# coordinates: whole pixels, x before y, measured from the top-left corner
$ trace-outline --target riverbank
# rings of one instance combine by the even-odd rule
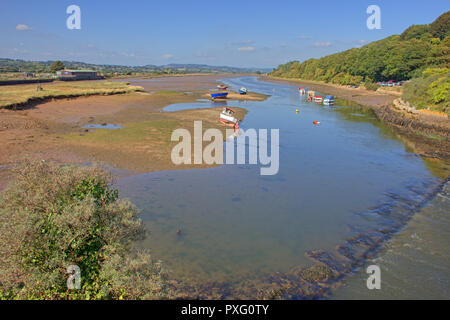
[[[370,108],[374,110],[379,119],[391,126],[399,133],[405,136],[417,146],[417,153],[427,157],[443,159],[449,162],[450,158],[450,120],[446,117],[425,112],[421,112],[417,114],[411,114],[405,111],[394,108],[393,103],[399,96],[397,94],[386,91],[380,92],[368,90],[364,88],[349,88],[339,85],[320,82],[297,79],[288,79],[266,76],[261,78],[266,81],[278,83],[285,83],[306,86],[313,90],[332,95],[339,99],[350,101],[362,106]]]
[[[125,82],[112,82],[113,86],[120,87],[125,83],[134,82],[128,87],[141,89],[128,91],[123,94],[84,96],[73,99],[59,99],[37,104],[33,103],[20,110],[0,109],[0,166],[6,170],[0,170],[0,186],[5,184],[9,177],[7,168],[25,158],[34,158],[65,163],[79,163],[102,162],[120,170],[122,175],[152,171],[186,169],[186,166],[175,166],[170,159],[171,149],[175,143],[170,140],[171,132],[177,128],[184,128],[192,132],[194,120],[203,120],[203,130],[213,128],[228,129],[217,120],[221,107],[177,112],[161,112],[165,106],[176,103],[194,102],[203,98],[210,88],[215,88],[222,75],[171,77],[152,79],[129,79]],[[86,86],[99,84],[99,81],[70,83],[71,85]],[[240,108],[234,108],[239,119],[244,118],[246,111]],[[111,130],[101,124],[115,124],[122,129]],[[239,100],[256,98],[251,95],[247,97],[239,96]],[[258,99],[265,100],[268,96],[258,95]],[[192,168],[208,167],[205,165],[197,165]],[[93,125],[98,125],[99,129],[88,128]],[[234,99],[228,99],[231,107]]]

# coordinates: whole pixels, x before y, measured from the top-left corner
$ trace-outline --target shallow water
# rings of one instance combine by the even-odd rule
[[[122,126],[114,124],[110,124],[107,123],[103,124],[89,124],[81,128],[90,129],[107,129],[111,130],[120,129],[122,128]]]
[[[369,259],[355,274],[345,281],[341,287],[334,291],[332,298],[339,299],[352,299],[356,297],[360,299],[450,299],[450,218],[448,214],[450,210],[450,183],[447,183],[441,191],[423,208],[415,215],[403,230],[393,237],[379,253],[373,259]],[[368,290],[366,285],[367,275],[365,271],[368,265],[379,265],[381,272],[381,290]]]
[[[393,231],[402,223],[406,223],[411,213],[441,181],[431,174],[421,158],[408,152],[392,131],[377,120],[372,112],[355,106],[338,104],[329,107],[307,102],[305,97],[299,96],[297,88],[289,85],[260,82],[254,76],[222,80],[234,90],[245,87],[250,91],[273,95],[265,102],[236,102],[175,104],[164,109],[166,111],[227,105],[246,108],[248,112],[240,128],[276,128],[280,130],[280,170],[276,176],[261,176],[258,165],[225,165],[210,169],[148,173],[118,180],[121,196],[130,198],[142,211],[141,217],[150,231],[150,236],[142,245],[150,250],[156,258],[161,259],[175,278],[202,283],[210,281],[238,281],[262,277],[274,272],[287,272],[293,267],[313,264],[304,256],[308,251],[318,249],[331,251],[361,230],[372,230],[379,226],[394,225]],[[322,123],[318,126],[313,125],[314,119]]]

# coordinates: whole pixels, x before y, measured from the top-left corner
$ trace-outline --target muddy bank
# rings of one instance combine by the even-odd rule
[[[400,112],[389,106],[382,106],[374,110],[378,118],[391,126],[414,145],[415,152],[426,157],[437,158],[445,160],[450,160],[450,121],[441,117],[437,117],[422,115],[411,115],[405,112]]]
[[[393,106],[394,100],[398,98],[398,94],[390,93],[388,91],[382,92],[371,91],[363,88],[348,88],[332,84],[328,84],[311,81],[297,80],[284,80],[276,78],[266,77],[260,78],[267,82],[286,83],[308,87],[313,90],[332,95],[339,99],[347,100],[355,103],[359,105],[373,109],[380,120],[395,128],[398,133],[407,136],[408,141],[413,141],[417,148],[417,153],[427,157],[438,158],[448,161],[450,157],[450,121],[448,117],[438,116],[434,116],[426,113],[412,114],[405,111],[396,110]]]

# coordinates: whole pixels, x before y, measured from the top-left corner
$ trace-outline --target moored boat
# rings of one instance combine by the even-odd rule
[[[217,88],[220,90],[227,90],[228,86],[224,85],[217,85]]]
[[[226,99],[228,95],[228,92],[221,92],[219,93],[212,93],[210,94],[212,99]]]
[[[244,87],[243,87],[239,89],[239,94],[243,95],[247,94],[247,89]]]
[[[230,108],[229,107],[225,107],[220,114],[219,120],[223,123],[229,126],[231,126],[235,128],[238,128],[239,124],[239,120],[238,119],[234,117],[235,112]]]
[[[328,97],[327,95],[323,101],[324,105],[334,105],[335,101],[333,96],[329,95]]]
[[[307,93],[307,89],[305,88],[299,87],[299,94],[301,95],[305,95]]]
[[[313,101],[317,103],[321,103],[323,102],[323,98],[320,96],[314,96]]]

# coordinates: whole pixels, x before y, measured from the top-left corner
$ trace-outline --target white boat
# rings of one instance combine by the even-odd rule
[[[314,96],[313,101],[317,103],[321,103],[323,102],[323,98],[320,96]]]
[[[243,87],[239,90],[239,94],[243,95],[247,94],[248,91],[247,90],[245,87]]]
[[[225,107],[220,114],[220,116],[219,120],[223,123],[229,126],[235,127],[238,126],[239,121],[238,119],[234,117],[235,112],[231,109],[227,107]]]

